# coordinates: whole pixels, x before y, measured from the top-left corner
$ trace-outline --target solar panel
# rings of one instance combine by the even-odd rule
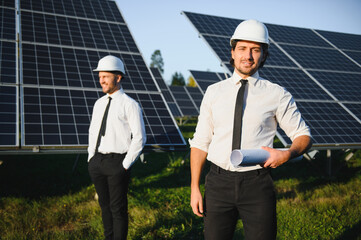
[[[193,87],[185,86],[186,90],[190,96],[191,98],[191,99],[197,108],[198,112],[200,108],[200,107],[203,97],[203,93],[197,87]]]
[[[291,93],[296,100],[300,99],[317,100],[332,100],[331,96],[326,93],[321,87],[313,82],[312,79],[301,70],[297,69],[277,68],[265,67],[260,70],[260,76],[261,76],[267,79],[272,79],[272,81],[284,87],[291,92]]]
[[[340,101],[356,101],[361,103],[360,86],[361,88],[361,73],[342,73],[338,72],[320,71],[309,71],[310,74],[316,78],[318,82],[319,82],[334,96]]]
[[[316,30],[317,34],[318,33],[325,38],[330,42],[336,46],[338,48],[342,50],[352,50],[361,51],[361,43],[360,45],[361,40],[361,36],[359,35],[349,34],[345,33],[333,32],[328,31]]]
[[[361,68],[355,64],[346,57],[336,49],[330,49],[320,48],[306,47],[286,45],[281,45],[281,47],[291,55],[303,68],[310,69],[317,69],[338,71],[355,72],[361,72]],[[325,61],[325,59],[338,59],[334,61]],[[316,57],[309,57],[311,56],[318,56]]]
[[[182,113],[182,116],[198,116],[199,112],[197,105],[195,103],[187,90],[187,86],[169,86],[170,90],[176,101]]]
[[[313,139],[317,145],[326,146],[335,143],[342,143],[342,145],[355,146],[361,144],[361,133],[360,122],[353,117],[343,108],[337,102],[306,102],[298,101],[297,105],[302,114],[302,116],[310,127]],[[291,142],[283,132],[282,138],[287,142],[287,146],[291,144]]]
[[[0,25],[0,39],[4,39],[15,40],[16,38],[16,24],[15,17],[16,13],[15,12],[15,8],[7,8],[3,7],[6,5],[1,5],[0,8],[0,20],[1,18]],[[13,3],[14,5],[14,1],[12,1]]]
[[[171,92],[170,91],[168,86],[165,82],[158,68],[151,67],[150,69],[161,91],[173,115],[173,116],[178,117],[182,116],[182,114]]]
[[[203,94],[205,93],[208,86],[215,83],[220,81],[228,77],[226,74],[222,73],[212,72],[206,71],[202,71],[190,70],[191,74],[200,90]]]
[[[361,51],[354,51],[344,50],[343,53],[344,51],[347,55],[348,56],[360,66],[361,66]]]
[[[342,105],[345,105],[347,109],[348,109],[357,117],[360,122],[361,120],[361,104],[357,103],[345,103]]]
[[[0,147],[13,147],[18,146],[18,133],[19,129],[18,128],[19,124],[17,111],[18,87],[14,86],[8,86],[0,85],[0,130],[1,128],[0,135]]]
[[[272,36],[272,40],[279,43],[285,43],[299,45],[303,45],[319,47],[330,47],[330,45],[318,36],[313,30],[309,29],[293,27],[276,25],[274,24],[266,24],[269,32],[271,38]]]
[[[2,22],[1,35],[1,62],[0,66],[1,80],[0,84],[14,84],[10,91],[8,86],[0,85],[1,90],[10,93],[12,97],[5,98],[2,94],[0,104],[8,106],[0,111],[0,125],[9,126],[6,131],[2,130],[0,134],[6,136],[10,134],[14,140],[2,140],[1,145],[12,145],[20,139],[22,148],[37,146],[47,148],[86,147],[88,140],[88,130],[95,101],[103,95],[98,80],[97,74],[92,71],[97,65],[99,59],[110,54],[117,56],[124,61],[126,74],[121,84],[126,93],[140,103],[143,113],[147,136],[146,148],[183,148],[186,144],[141,54],[117,6],[114,1],[87,0],[66,0],[62,1],[48,0],[20,0],[19,16],[15,15],[17,9],[5,0],[6,7],[1,6],[0,10]],[[17,53],[15,24],[20,18],[20,57],[19,65],[21,76],[19,90],[15,87],[16,79],[16,57]],[[20,95],[21,123],[14,116],[18,113],[17,100],[17,91]],[[21,139],[18,131],[18,125],[22,126]],[[15,101],[12,104],[8,103],[9,100]],[[13,25],[9,19],[13,19]]]
[[[339,33],[271,24],[266,24],[269,31],[271,44],[269,49],[270,55],[260,72],[260,76],[283,86],[292,93],[306,121],[310,126],[314,140],[314,147],[333,146],[331,147],[361,146],[360,129],[361,129],[360,112],[361,99],[358,93],[361,88],[361,35]],[[229,62],[231,49],[229,45],[229,40],[235,29],[242,20],[187,12],[182,12],[197,30],[201,36],[216,54],[224,67],[232,74],[233,68]],[[281,130],[277,134],[286,147],[292,143]]]
[[[6,0],[0,2],[0,147],[16,148],[19,144],[19,135],[18,94],[16,62],[17,62],[17,50],[16,19],[15,1],[4,1]]]

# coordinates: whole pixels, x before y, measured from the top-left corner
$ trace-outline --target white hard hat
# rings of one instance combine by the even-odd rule
[[[123,62],[118,58],[114,56],[110,55],[104,57],[99,60],[97,68],[92,71],[119,71],[125,74],[125,70]]]
[[[269,39],[267,27],[262,23],[256,20],[252,19],[248,20],[246,20],[240,23],[237,27],[233,35],[230,40],[230,43],[232,43],[232,40],[245,40],[262,43],[269,45]]]

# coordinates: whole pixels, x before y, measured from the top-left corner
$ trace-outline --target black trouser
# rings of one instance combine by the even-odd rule
[[[125,170],[122,164],[125,154],[103,154],[97,153],[90,159],[88,166],[89,173],[95,187],[98,197],[99,204],[101,208],[105,239],[114,240],[126,239],[128,231],[128,206],[127,195],[130,176],[130,169]]]
[[[232,239],[238,219],[241,218],[243,223],[245,238],[247,240],[270,240],[276,239],[277,230],[275,190],[269,169],[263,169],[240,173],[236,172],[227,171],[213,164],[209,172],[206,177],[204,203],[205,212],[204,221],[204,232],[206,240],[223,240]]]

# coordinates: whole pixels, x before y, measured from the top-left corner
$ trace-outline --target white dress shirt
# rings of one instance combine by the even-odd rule
[[[137,102],[124,93],[123,88],[110,95],[104,95],[96,101],[93,110],[92,118],[89,129],[89,131],[88,162],[95,153],[96,144],[104,113],[107,104],[109,96],[112,98],[109,110],[107,121],[105,136],[102,136],[98,152],[106,154],[107,153],[118,153],[120,154],[127,153],[123,161],[123,166],[126,170],[131,166],[140,154],[146,141],[146,136],[142,112],[141,108]]]
[[[247,78],[248,82],[245,90],[241,145],[241,149],[259,149],[263,146],[273,147],[273,142],[277,127],[277,122],[287,135],[292,141],[299,136],[304,135],[310,136],[310,130],[303,119],[290,93],[282,87],[267,80],[260,78],[257,71],[255,74]],[[232,148],[233,125],[236,99],[238,91],[241,86],[240,82],[241,78],[235,71],[230,78],[214,84],[208,87],[204,96],[200,109],[197,126],[193,138],[189,140],[190,146],[199,149],[208,153],[207,159],[222,168],[231,171],[247,171],[261,168],[260,165],[235,168],[230,161],[230,156]]]

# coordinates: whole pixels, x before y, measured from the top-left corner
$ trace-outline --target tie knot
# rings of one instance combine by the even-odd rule
[[[245,79],[241,79],[240,81],[242,84],[242,85],[247,83],[249,81]]]
[[[111,97],[108,97],[109,101],[109,102],[113,99]]]

